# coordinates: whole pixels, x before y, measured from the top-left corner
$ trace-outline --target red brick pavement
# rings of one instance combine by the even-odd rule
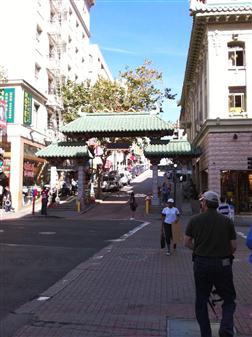
[[[158,215],[144,216],[142,201],[136,217],[141,217],[144,221],[149,220],[150,224],[126,239],[119,242],[114,242],[87,261],[81,264],[41,295],[51,297],[45,301],[34,300],[17,309],[16,314],[34,313],[33,322],[24,326],[13,337],[151,337],[167,337],[166,326],[168,318],[194,318],[194,287],[192,270],[191,253],[185,248],[181,246],[169,258],[159,247],[159,241],[160,223]],[[235,316],[235,324],[239,335],[252,336],[252,269],[248,262],[248,251],[244,244],[244,239],[239,238],[239,247],[234,264],[234,271],[237,294],[237,308]],[[119,205],[120,209],[117,216],[121,218],[129,218],[128,207]],[[96,214],[102,214],[103,205],[100,205],[86,217]],[[187,221],[186,217],[182,217],[183,223]],[[217,306],[217,312],[221,309]]]

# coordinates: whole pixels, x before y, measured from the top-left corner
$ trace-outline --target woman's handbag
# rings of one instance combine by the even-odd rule
[[[161,233],[160,239],[160,243],[161,249],[165,248],[165,236],[163,230]]]

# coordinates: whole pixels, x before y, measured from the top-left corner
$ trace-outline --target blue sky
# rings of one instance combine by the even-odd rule
[[[180,97],[183,81],[192,22],[192,18],[189,15],[189,0],[96,0],[95,6],[91,7],[91,42],[98,44],[102,52],[106,62],[115,79],[118,75],[119,71],[123,71],[127,65],[131,70],[143,64],[145,59],[151,60],[154,68],[163,73],[163,88],[167,87],[171,88],[174,93],[178,93],[177,98]],[[175,101],[168,101],[164,106],[165,113],[161,116],[165,119],[174,121],[178,119],[180,110]]]

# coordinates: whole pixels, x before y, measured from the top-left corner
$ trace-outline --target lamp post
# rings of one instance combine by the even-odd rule
[[[173,166],[173,176],[174,190],[174,201],[176,205],[176,171],[177,165],[176,162]]]

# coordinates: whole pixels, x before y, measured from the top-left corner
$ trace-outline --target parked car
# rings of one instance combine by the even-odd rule
[[[125,171],[123,172],[121,172],[120,175],[120,181],[123,186],[130,184],[132,177],[130,173],[131,172]]]
[[[120,180],[120,176],[117,171],[112,171],[107,174],[104,174],[102,178],[101,187],[103,191],[117,191],[122,187],[122,183]]]

